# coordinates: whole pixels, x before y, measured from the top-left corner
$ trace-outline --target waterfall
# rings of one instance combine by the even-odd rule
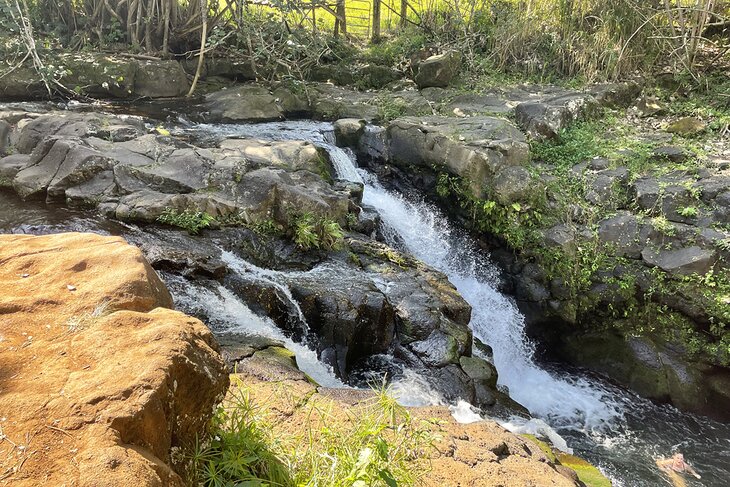
[[[282,293],[293,307],[297,313],[297,317],[304,327],[305,336],[310,332],[309,327],[305,316],[298,302],[293,296],[290,289],[282,279],[286,274],[272,270],[261,268],[241,258],[229,251],[223,250],[221,257],[223,262],[232,270],[240,274],[252,274],[256,279],[264,282],[272,286]]]
[[[434,206],[421,202],[413,202],[383,188],[374,176],[360,169],[359,181],[365,182],[363,202],[377,209],[386,227],[385,235],[391,245],[402,243],[411,254],[445,274],[472,308],[471,328],[475,336],[492,347],[501,385],[508,387],[511,397],[528,408],[533,415],[550,419],[554,425],[579,429],[599,429],[621,418],[622,406],[603,388],[579,378],[558,378],[538,366],[533,359],[534,347],[524,334],[524,319],[512,301],[496,290],[494,266],[479,253],[469,238],[454,231],[445,217]],[[349,158],[351,168],[338,176],[345,178],[356,169],[354,159]],[[345,152],[338,148],[335,152],[338,159]]]

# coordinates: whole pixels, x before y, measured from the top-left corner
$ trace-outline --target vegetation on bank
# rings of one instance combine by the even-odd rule
[[[302,486],[363,487],[372,485],[397,486],[417,485],[427,471],[426,456],[431,446],[432,436],[421,420],[416,420],[383,388],[376,389],[374,397],[354,410],[323,409],[313,405],[307,414],[307,423],[302,429],[304,435],[295,434],[272,422],[273,411],[268,411],[265,404],[255,404],[242,380],[233,375],[234,382],[225,401],[215,413],[208,438],[196,445],[187,458],[189,479],[192,484],[208,487],[229,486]]]
[[[301,250],[308,250],[317,249],[327,251],[333,251],[340,250],[344,244],[344,231],[338,222],[326,217],[317,216],[310,212],[293,213],[290,219],[290,224],[286,228],[272,219],[267,219],[256,222],[247,223],[239,216],[231,216],[217,219],[208,213],[189,209],[179,210],[167,207],[157,219],[159,223],[182,228],[192,235],[198,235],[202,230],[216,226],[225,226],[238,225],[245,226],[262,236],[275,235],[289,237]]]
[[[692,176],[705,168],[705,148],[714,141],[727,137],[730,126],[730,100],[722,96],[730,87],[726,78],[718,78],[708,94],[691,96],[675,104],[670,91],[657,89],[654,94],[672,116],[702,116],[708,124],[705,132],[687,137],[674,136],[671,144],[687,153],[686,161],[676,162],[654,155],[656,148],[668,142],[645,137],[647,129],[623,112],[606,111],[600,119],[576,123],[561,133],[559,140],[532,142],[532,163],[528,166],[533,182],[531,191],[517,202],[504,204],[488,193],[484,199],[475,198],[468,181],[445,173],[439,175],[436,191],[445,200],[459,202],[460,210],[475,231],[498,237],[526,261],[538,263],[547,283],[556,282],[565,288],[565,297],[570,304],[559,311],[564,318],[592,329],[612,327],[629,336],[652,336],[683,345],[691,357],[723,365],[730,365],[730,275],[712,270],[703,275],[677,276],[620,255],[613,246],[598,239],[598,223],[626,208],[669,240],[676,233],[676,226],[663,215],[640,208],[626,190],[629,183],[648,175],[685,174],[684,183],[692,200],[679,210],[680,215],[690,218],[711,210],[700,200],[700,190],[694,187]],[[607,158],[607,169],[627,168],[627,182],[610,189],[611,199],[598,205],[584,199],[591,183],[575,167],[596,157]],[[545,230],[561,224],[574,228],[576,218],[584,230],[575,236],[576,242],[566,247],[545,245]],[[695,301],[708,321],[699,323],[672,309],[672,301],[683,296]],[[716,244],[719,251],[726,251],[730,243],[720,239]],[[729,230],[721,223],[715,223],[717,230]]]

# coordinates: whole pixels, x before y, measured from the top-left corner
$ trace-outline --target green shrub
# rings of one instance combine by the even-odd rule
[[[196,211],[187,209],[183,211],[176,210],[168,207],[157,219],[158,222],[165,224],[182,228],[186,230],[193,235],[197,234],[203,229],[208,228],[216,221],[214,217],[204,212]]]
[[[309,250],[314,248],[326,250],[339,250],[343,244],[344,232],[338,223],[328,218],[316,218],[311,212],[305,212],[295,217],[293,223],[293,232],[292,239],[302,250]]]

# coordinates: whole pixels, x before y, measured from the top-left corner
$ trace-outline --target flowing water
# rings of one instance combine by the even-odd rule
[[[561,366],[548,366],[535,363],[533,346],[525,336],[523,319],[512,300],[497,291],[496,269],[468,237],[455,229],[438,209],[417,198],[410,198],[385,189],[373,175],[357,167],[353,154],[333,145],[331,124],[312,122],[283,122],[251,125],[175,124],[170,131],[200,139],[244,137],[268,140],[308,140],[328,151],[339,178],[364,183],[364,202],[378,210],[384,222],[386,239],[445,273],[473,308],[471,326],[476,336],[492,347],[501,385],[506,386],[514,399],[526,406],[534,417],[531,421],[499,418],[507,428],[520,432],[535,432],[549,436],[556,445],[571,448],[597,465],[620,486],[645,486],[670,485],[653,464],[657,457],[681,450],[703,476],[701,481],[690,481],[689,485],[730,486],[730,426],[646,401],[597,377]],[[208,316],[214,332],[262,335],[282,341],[295,353],[300,367],[322,384],[334,387],[344,387],[328,367],[317,360],[316,353],[305,344],[296,343],[278,329],[272,320],[256,315],[229,290],[219,285],[212,289],[165,275],[179,307],[186,311]],[[33,233],[68,230],[91,231],[124,235],[130,228],[71,211],[18,202],[16,198],[0,192],[0,230]],[[439,403],[443,400],[419,375],[406,370],[394,387],[405,404]],[[233,271],[252,275],[281,290],[298,310],[302,322],[307,323],[286,285],[286,280],[297,277],[259,268],[229,253],[222,256]],[[452,404],[453,414],[465,422],[479,419],[468,404]]]

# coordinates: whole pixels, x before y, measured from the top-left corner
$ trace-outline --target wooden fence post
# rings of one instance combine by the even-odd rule
[[[336,16],[334,36],[337,37],[341,31],[343,35],[347,36],[347,26],[346,15],[345,0],[337,0],[336,7]]]
[[[380,32],[381,10],[381,0],[373,0],[373,9],[372,32],[372,39],[371,39],[373,43],[378,43],[380,39]]]

